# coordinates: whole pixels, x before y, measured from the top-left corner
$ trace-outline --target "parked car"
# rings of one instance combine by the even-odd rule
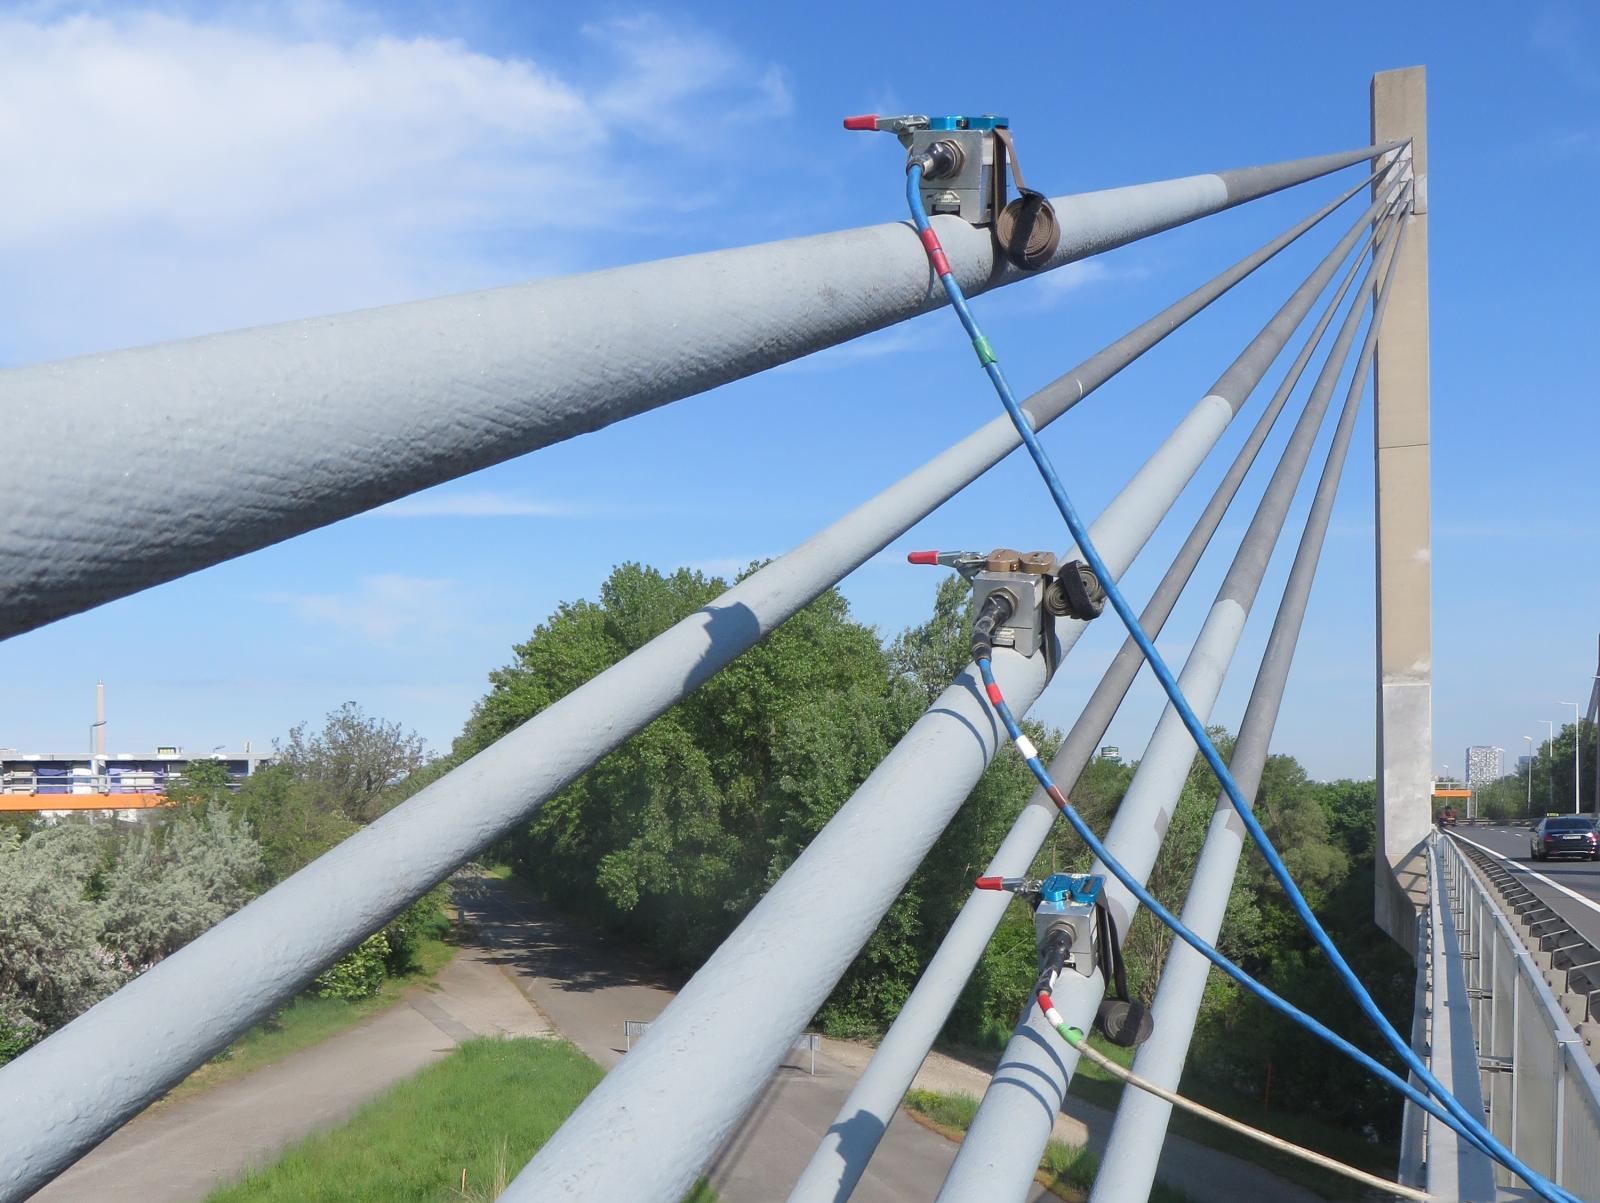
[[[1444,806],[1440,811],[1438,818],[1438,823],[1441,828],[1458,826],[1458,816],[1456,810],[1450,806]]]
[[[1533,860],[1544,860],[1564,856],[1600,860],[1600,838],[1594,820],[1579,815],[1543,818],[1531,831],[1530,850]]]

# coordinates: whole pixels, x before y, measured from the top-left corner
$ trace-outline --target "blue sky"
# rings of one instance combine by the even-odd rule
[[[1176,3],[1048,6],[1017,16],[1017,40],[956,3],[864,13],[855,5],[554,5],[14,5],[0,9],[0,120],[9,154],[0,225],[0,363],[12,364],[900,218],[900,156],[892,140],[841,132],[847,112],[1007,112],[1032,184],[1062,194],[1364,145],[1371,72],[1421,63],[1429,67],[1433,370],[1435,763],[1458,771],[1468,742],[1500,743],[1513,758],[1565,700],[1587,700],[1598,628],[1590,471],[1600,143],[1600,11],[1587,4]],[[350,698],[447,746],[492,669],[561,600],[591,595],[613,564],[628,559],[725,571],[786,549],[993,415],[995,404],[949,313],[938,313],[167,585],[0,644],[0,746],[73,752],[85,745],[96,677],[107,681],[112,751],[269,742]],[[1311,210],[1336,189],[1326,180],[1134,245],[977,303],[1018,389],[1034,389]],[[1097,512],[1328,246],[1332,226],[1262,272],[1051,429],[1046,440],[1084,509]],[[1370,426],[1354,449],[1275,743],[1320,776],[1369,776],[1374,755]],[[1029,465],[1014,456],[896,545],[1064,547],[1065,535]],[[924,616],[936,581],[885,554],[843,583],[856,615],[889,633]],[[1257,396],[1126,580],[1133,597],[1146,596],[1265,399]],[[1307,500],[1302,494],[1214,717],[1233,727],[1240,718]],[[1035,713],[1067,726],[1119,641],[1110,619],[1079,644]],[[1227,563],[1214,551],[1161,642],[1181,659]],[[1158,715],[1157,689],[1141,681],[1107,739],[1137,755]],[[1238,538],[1261,484],[1252,482],[1217,542]]]

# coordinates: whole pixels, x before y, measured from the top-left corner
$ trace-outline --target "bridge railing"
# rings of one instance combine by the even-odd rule
[[[1432,950],[1432,1063],[1476,1070],[1490,1130],[1531,1166],[1584,1199],[1600,1198],[1600,1078],[1583,1038],[1574,1027],[1495,891],[1456,841],[1437,837],[1433,842],[1432,906],[1437,947]],[[1492,1172],[1499,1187],[1520,1186],[1512,1177],[1428,1124],[1427,1188],[1436,1193],[1455,1187],[1462,1200],[1495,1197],[1482,1194],[1485,1176]],[[1456,1077],[1456,1094],[1471,1085]]]

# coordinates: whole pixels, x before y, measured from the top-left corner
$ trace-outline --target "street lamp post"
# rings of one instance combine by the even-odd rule
[[[1522,737],[1527,743],[1529,747],[1529,754],[1527,760],[1527,799],[1526,812],[1531,818],[1531,792],[1534,761],[1533,748],[1533,737],[1526,735]]]
[[[1549,755],[1550,764],[1547,768],[1547,811],[1553,812],[1553,770],[1554,748],[1554,723],[1550,720],[1538,720],[1550,729],[1548,744],[1550,750]]]
[[[1580,810],[1579,792],[1580,758],[1581,706],[1576,702],[1562,702],[1557,704],[1573,706],[1575,715],[1574,730],[1574,815],[1578,814]]]

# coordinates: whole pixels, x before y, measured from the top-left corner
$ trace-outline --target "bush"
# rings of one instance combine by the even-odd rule
[[[44,1034],[44,1027],[25,1012],[15,999],[0,998],[0,1066],[24,1052]]]
[[[392,975],[402,975],[418,968],[420,950],[425,939],[443,940],[450,932],[450,919],[445,909],[449,896],[448,887],[442,884],[435,887],[403,911],[380,933],[387,940],[388,950],[385,960],[386,971]]]
[[[319,997],[355,1000],[374,996],[381,987],[385,973],[385,963],[390,951],[388,940],[381,931],[369,937],[315,979],[313,990]]]

